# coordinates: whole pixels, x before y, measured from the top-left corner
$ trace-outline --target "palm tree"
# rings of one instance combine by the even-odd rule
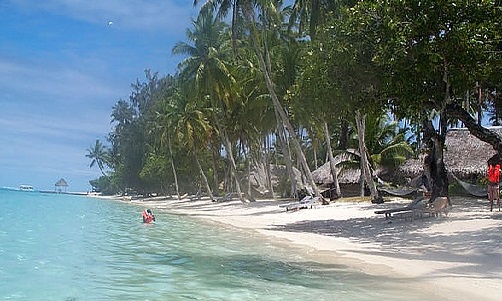
[[[387,112],[374,112],[362,114],[356,110],[356,117],[357,137],[352,137],[350,144],[354,146],[357,145],[359,149],[358,153],[348,151],[347,161],[351,161],[353,157],[358,161],[361,168],[361,179],[369,186],[373,201],[377,201],[379,197],[373,178],[377,169],[382,168],[387,170],[391,170],[397,167],[413,154],[413,150],[410,144],[406,139],[405,134],[407,130],[400,127],[396,122],[392,121]],[[353,165],[354,161],[346,165]]]
[[[91,168],[95,165],[97,165],[101,172],[103,176],[107,176],[104,172],[104,167],[106,163],[108,160],[108,154],[105,147],[103,145],[99,139],[96,139],[95,144],[90,146],[87,150],[89,154],[86,154],[86,157],[91,159],[90,168]]]
[[[160,139],[161,147],[163,144],[167,144],[168,148],[171,165],[172,170],[175,184],[176,193],[179,199],[181,198],[176,167],[175,166],[173,153],[172,146],[172,139],[171,139],[173,124],[173,117],[175,110],[175,104],[171,101],[176,94],[177,96],[176,91],[173,96],[169,97],[165,102],[163,107],[163,111],[157,114],[156,122],[157,130],[160,130]]]
[[[211,10],[218,11],[219,17],[224,17],[231,9],[233,18],[238,15],[242,16],[249,31],[249,36],[252,48],[258,60],[258,64],[264,78],[267,90],[272,101],[272,103],[279,117],[278,121],[284,124],[285,128],[290,136],[298,159],[306,176],[308,182],[313,189],[316,196],[321,196],[312,176],[311,171],[297,137],[296,132],[289,119],[287,114],[280,101],[276,91],[276,87],[273,78],[270,54],[270,50],[266,44],[267,34],[272,33],[276,33],[274,29],[282,27],[276,22],[281,19],[277,13],[283,1],[263,1],[241,0],[207,0],[203,6],[201,12],[205,10]],[[261,19],[263,28],[258,28],[257,15]],[[197,5],[200,1],[194,1]],[[232,32],[236,29],[232,27]]]
[[[187,29],[187,36],[192,43],[190,44],[183,42],[178,43],[173,49],[173,54],[183,54],[189,56],[179,64],[182,76],[187,80],[193,82],[196,94],[192,100],[205,101],[209,102],[206,105],[215,109],[211,111],[211,121],[218,130],[216,131],[220,136],[230,162],[231,171],[234,178],[237,192],[242,202],[245,202],[240,186],[240,182],[238,179],[236,162],[233,156],[232,148],[228,132],[225,126],[225,120],[227,116],[227,112],[235,98],[235,93],[231,90],[235,80],[228,68],[226,60],[229,56],[229,49],[226,42],[225,37],[227,33],[225,24],[214,17],[212,11],[208,10],[200,13],[195,21],[193,21],[194,30]]]
[[[173,47],[172,52],[175,55],[182,55],[187,56],[178,66],[183,79],[194,82],[196,90],[199,92],[199,97],[222,89],[226,83],[225,80],[229,74],[224,59],[227,55],[223,39],[225,34],[226,24],[214,18],[212,12],[208,12],[199,14],[196,20],[192,20],[193,30],[189,29],[186,30],[186,35],[191,43],[179,42]]]
[[[335,11],[335,7],[339,7],[344,1],[336,0],[338,1],[332,0],[327,1],[325,0],[295,0],[292,9],[292,21],[299,20],[299,32],[306,31],[313,40],[316,36],[316,32],[319,25],[325,21],[326,17],[331,11]],[[305,27],[308,30],[304,30]]]
[[[401,164],[408,158],[413,155],[413,150],[405,136],[407,130],[400,127],[395,121],[391,121],[390,116],[385,112],[379,116],[369,115],[366,124],[365,136],[367,137],[366,144],[371,163],[373,169],[380,167],[392,169],[397,167]]]
[[[202,150],[206,149],[209,144],[209,138],[214,131],[207,117],[211,115],[211,109],[205,108],[198,108],[196,101],[191,100],[187,97],[182,96],[178,93],[177,102],[175,105],[176,109],[169,115],[171,121],[173,125],[173,130],[178,144],[185,146],[188,151],[193,154],[196,163],[210,199],[214,199],[208,180],[200,163],[199,154]],[[184,91],[186,95],[193,95],[188,91]]]
[[[383,203],[383,199],[377,189],[374,181],[373,180],[370,165],[367,154],[367,149],[365,141],[365,130],[366,114],[362,115],[359,110],[357,110],[355,116],[356,125],[358,134],[358,141],[360,158],[361,182],[361,195],[364,195],[364,182],[369,186],[372,202],[377,203]]]

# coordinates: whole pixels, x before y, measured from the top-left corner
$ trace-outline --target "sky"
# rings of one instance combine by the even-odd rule
[[[86,157],[87,150],[98,139],[105,143],[107,134],[111,131],[110,116],[113,106],[121,99],[127,99],[131,93],[131,84],[138,80],[143,81],[145,68],[163,75],[175,73],[177,64],[183,58],[170,54],[173,47],[178,41],[187,41],[185,33],[198,13],[191,0],[0,0],[0,187],[18,187],[22,184],[31,185],[38,190],[54,190],[54,184],[62,177],[69,183],[68,191],[87,191],[91,189],[88,181],[101,176],[98,167],[90,168],[90,159]]]

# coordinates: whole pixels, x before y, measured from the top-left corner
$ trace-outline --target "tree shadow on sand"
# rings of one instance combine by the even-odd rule
[[[347,238],[354,242],[366,245],[365,249],[350,252],[365,254],[378,255],[394,258],[414,260],[426,260],[434,262],[458,262],[471,264],[444,270],[460,276],[468,274],[475,277],[487,278],[498,277],[502,278],[502,251],[500,247],[502,240],[502,223],[498,222],[502,219],[502,212],[489,212],[486,200],[462,198],[456,198],[450,216],[441,218],[429,217],[412,221],[398,220],[387,221],[381,216],[343,220],[330,219],[326,220],[302,221],[275,227],[268,229],[282,231],[312,233],[328,236]],[[467,225],[481,219],[489,219],[494,221],[481,229],[475,230]],[[454,224],[455,230],[452,230]]]

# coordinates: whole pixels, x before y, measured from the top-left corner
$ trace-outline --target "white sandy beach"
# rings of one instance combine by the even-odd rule
[[[419,289],[423,289],[446,300],[502,300],[502,212],[496,211],[490,213],[487,200],[461,197],[452,197],[453,208],[448,216],[439,218],[429,217],[412,221],[399,219],[389,222],[381,215],[374,214],[376,210],[407,204],[411,200],[397,199],[378,205],[367,202],[337,202],[316,208],[289,212],[279,205],[284,203],[279,201],[263,200],[244,204],[239,201],[213,202],[206,200],[183,200],[156,198],[148,200],[132,201],[140,206],[186,215],[259,232],[278,244],[286,244],[297,252],[303,252],[305,256],[320,262],[340,263],[372,275],[381,275],[397,281],[405,281]]]

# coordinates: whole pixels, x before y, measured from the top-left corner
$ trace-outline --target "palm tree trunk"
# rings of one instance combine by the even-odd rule
[[[235,182],[237,193],[241,202],[246,203],[246,201],[242,192],[239,179],[238,180],[237,169],[236,164],[234,159],[230,141],[226,132],[226,130],[223,130],[223,134],[222,132],[226,152],[230,162],[231,171],[231,175],[235,180]]]
[[[331,175],[332,175],[333,183],[335,187],[335,198],[340,198],[341,196],[341,192],[337,173],[338,173],[333,156],[331,145],[331,141],[330,138],[328,125],[326,121],[324,121],[324,128],[327,146],[328,158],[329,158]]]
[[[252,202],[256,201],[252,195],[251,186],[251,160],[249,159],[245,161],[249,162],[248,163],[248,182],[247,192],[247,196],[250,202]]]
[[[265,144],[265,155],[263,160],[264,168],[266,172],[267,182],[267,188],[269,191],[269,196],[274,199],[274,189],[272,179],[271,165],[270,158],[270,149],[271,142],[268,140],[271,138],[267,137],[265,139],[266,146]]]
[[[347,148],[349,137],[349,125],[348,121],[344,118],[341,118],[340,123],[340,137],[338,147],[338,149],[342,150],[346,150]]]
[[[195,151],[194,153],[194,156],[202,178],[211,201],[214,201],[214,197],[212,193],[212,191],[207,178],[203,170],[197,155]]]
[[[272,100],[273,105],[276,111],[280,115],[280,120],[290,134],[294,148],[308,182],[312,188],[315,196],[321,197],[319,190],[313,179],[311,172],[306,159],[294,129],[289,120],[286,113],[282,107],[274,88],[274,84],[271,77],[272,72],[271,68],[269,52],[266,44],[264,45],[263,53],[259,46],[258,32],[254,15],[255,12],[251,2],[244,3],[245,18],[249,21],[251,42],[259,63],[262,74],[264,77],[267,89]],[[268,65],[265,61],[264,54],[267,59]]]
[[[320,197],[320,193],[318,188],[313,179],[311,171],[308,165],[307,161],[300,144],[296,138],[296,134],[294,129],[282,107],[275,92],[273,83],[269,73],[267,72],[267,68],[262,54],[260,53],[259,49],[254,49],[257,53],[261,69],[264,76],[266,85],[272,100],[274,107],[280,116],[280,120],[283,124],[287,130],[291,137],[292,142],[299,161],[306,176],[308,184],[311,186],[315,195],[316,196]]]
[[[171,166],[175,183],[175,186],[178,200],[182,199],[181,198],[179,190],[179,186],[178,181],[176,169],[174,163],[174,161],[172,149],[170,136],[168,133],[168,145],[170,156]]]
[[[211,147],[212,151],[212,155],[213,159],[212,161],[213,171],[213,191],[216,196],[220,195],[219,194],[219,183],[217,162],[218,158],[218,154],[215,147]]]
[[[361,163],[361,173],[362,177],[370,189],[370,193],[371,197],[373,203],[382,203],[383,200],[379,193],[373,180],[369,163],[367,156],[366,148],[365,143],[365,121],[366,115],[361,117],[360,112],[356,111],[355,117],[356,121],[356,124],[358,132],[359,148]]]
[[[317,169],[318,167],[317,153],[317,149],[316,145],[318,144],[313,144],[312,148],[313,148],[314,164],[314,169]]]
[[[250,160],[246,160],[247,162],[247,173],[248,171],[247,180],[248,183],[247,188],[247,193],[250,197],[252,193],[251,190],[251,164]]]
[[[276,109],[277,129],[277,135],[283,151],[287,173],[289,177],[291,186],[290,196],[297,197],[297,187],[296,176],[293,170],[293,164],[290,151],[289,146],[286,139],[285,130],[281,122],[279,122],[280,118]]]

